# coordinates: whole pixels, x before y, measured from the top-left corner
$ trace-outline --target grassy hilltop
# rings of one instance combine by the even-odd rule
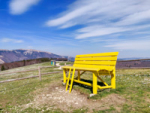
[[[150,111],[150,69],[120,69],[116,71],[116,88],[114,91],[113,89],[99,90],[97,95],[90,97],[88,95],[92,93],[91,87],[81,85],[74,83],[73,89],[71,93],[65,91],[65,86],[62,85],[63,73],[55,74],[51,74],[42,76],[42,81],[39,81],[39,78],[34,78],[16,81],[12,82],[2,83],[0,85],[0,113],[3,112],[13,113],[17,112],[22,113],[28,112],[32,113],[39,112],[44,113],[55,112],[59,113],[60,112],[72,112],[76,113],[93,112],[97,113],[98,112],[108,113],[111,112],[127,112],[125,113],[131,112],[135,113],[148,112]],[[30,76],[38,75],[38,70],[36,71],[27,72],[21,73],[14,73],[6,75],[0,75],[0,81]],[[50,66],[50,62],[45,62],[47,63],[43,63],[12,69],[3,72],[11,72],[38,68],[38,66]],[[92,78],[92,73],[87,72],[80,78],[88,80],[91,82]],[[61,70],[57,68],[45,68],[41,70],[41,73],[51,72]],[[105,81],[110,84],[110,76],[101,76]],[[63,61],[60,65],[64,65]],[[70,64],[69,62],[66,64]]]

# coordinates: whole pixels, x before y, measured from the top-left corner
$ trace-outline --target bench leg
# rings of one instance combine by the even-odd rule
[[[66,69],[63,69],[63,83],[66,84]]]
[[[111,83],[112,89],[115,89],[116,87],[116,82],[115,78],[116,80],[115,70],[113,70],[113,72],[111,74]]]
[[[95,72],[93,72],[93,94],[97,94],[97,73]]]
[[[71,80],[70,89],[69,88],[69,92],[70,94],[72,89],[74,77],[75,71],[75,69],[73,69]]]
[[[80,70],[78,70],[78,80],[80,80]]]

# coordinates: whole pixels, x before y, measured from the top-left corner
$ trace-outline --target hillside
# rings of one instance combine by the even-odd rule
[[[136,60],[124,60],[120,61],[122,60],[119,61],[118,59],[116,66],[116,68],[150,68],[150,59],[140,59]]]
[[[33,50],[29,49],[25,50],[27,49],[18,49],[16,50],[0,50],[0,64],[5,63],[3,62],[7,63],[17,61],[25,60],[30,59],[45,58],[68,58],[68,56],[63,56],[55,54],[48,52]],[[70,57],[70,59],[73,59],[73,57]]]
[[[149,69],[116,69],[116,89],[99,90],[97,95],[91,97],[89,96],[92,92],[90,87],[83,85],[81,85],[74,83],[73,89],[71,93],[65,90],[66,86],[62,85],[63,73],[54,74],[50,74],[42,76],[42,81],[39,81],[39,78],[34,78],[26,79],[18,81],[4,83],[0,84],[0,95],[1,99],[0,104],[0,113],[58,113],[98,113],[127,113],[131,112],[136,113],[149,113],[150,109],[149,105],[150,99],[150,73]],[[0,75],[0,81],[24,77],[28,77],[38,75],[38,71],[37,70],[29,72],[15,73],[12,72],[19,71],[25,71],[25,70],[38,68],[38,66],[50,66],[49,61],[44,63],[36,64],[17,68],[4,71],[3,73],[11,73],[4,75]],[[92,82],[92,73],[86,71],[81,77],[81,79],[89,80],[89,82]],[[57,71],[62,71],[57,68],[42,68],[41,73]],[[103,78],[110,86],[110,76],[101,76],[102,80]],[[99,85],[102,82],[98,81]]]

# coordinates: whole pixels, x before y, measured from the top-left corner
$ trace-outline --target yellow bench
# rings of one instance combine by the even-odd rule
[[[93,94],[97,94],[97,90],[98,88],[100,89],[111,88],[115,89],[116,85],[115,80],[115,69],[117,58],[118,52],[109,52],[107,53],[102,53],[90,54],[76,55],[76,57],[73,66],[66,66],[62,67],[63,69],[63,81],[66,85],[66,90],[68,90],[69,82],[71,80],[70,88],[69,93],[71,92],[72,88],[73,82],[81,83],[82,84],[93,87]],[[93,73],[93,84],[87,82],[81,81],[80,82],[80,77],[85,71],[89,71]],[[111,86],[110,86],[99,77],[99,75],[109,75],[107,74],[111,75]],[[105,86],[101,86],[97,85],[97,78],[104,83]],[[76,71],[78,71],[78,78],[74,79],[75,70]],[[68,76],[66,76],[66,75],[69,70]],[[70,78],[71,74],[73,76]],[[82,73],[80,72],[83,71]]]

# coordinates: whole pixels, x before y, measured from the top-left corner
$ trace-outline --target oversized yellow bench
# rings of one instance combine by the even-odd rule
[[[110,52],[106,53],[102,53],[90,54],[76,55],[76,57],[73,66],[66,66],[62,67],[63,69],[63,83],[67,84],[66,85],[66,90],[68,90],[69,82],[71,80],[70,88],[69,93],[71,92],[72,88],[73,82],[75,82],[89,86],[93,87],[93,94],[97,94],[97,90],[98,88],[100,89],[111,88],[115,89],[116,85],[115,80],[115,69],[117,58],[118,52]],[[80,80],[80,77],[85,71],[89,71],[93,73],[93,84],[86,82]],[[111,84],[110,86],[105,82],[101,79],[99,75],[111,75]],[[97,78],[103,82],[105,86],[103,86],[97,85]],[[74,79],[75,70],[76,71],[78,71],[78,78],[76,79]],[[66,75],[69,70],[68,76],[66,76]],[[71,74],[73,76],[70,78]],[[83,71],[82,73],[80,72]]]

